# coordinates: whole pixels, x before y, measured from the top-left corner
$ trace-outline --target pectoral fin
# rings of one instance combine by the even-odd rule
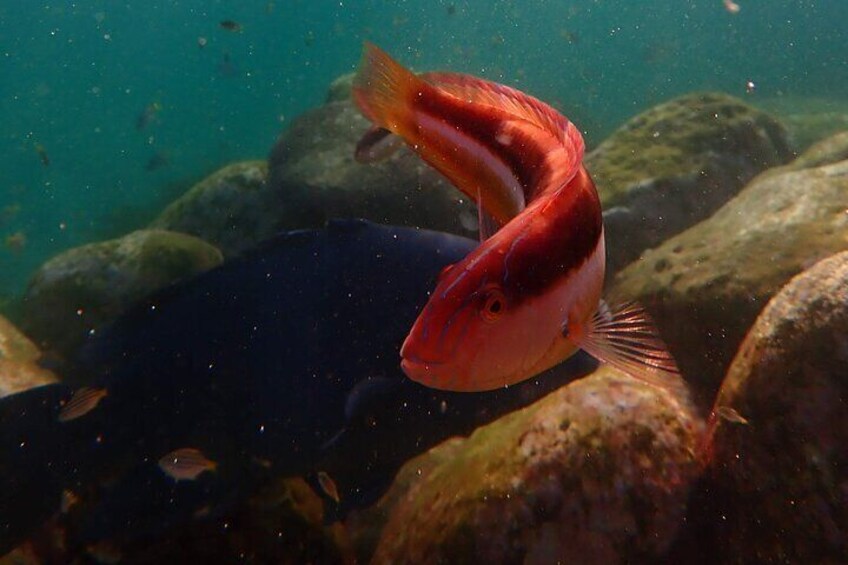
[[[636,379],[656,387],[667,390],[679,399],[688,401],[688,389],[680,374],[674,359],[659,335],[651,319],[641,306],[632,302],[612,309],[602,300],[597,311],[590,322],[587,331],[577,340],[577,345],[596,358],[626,373]]]

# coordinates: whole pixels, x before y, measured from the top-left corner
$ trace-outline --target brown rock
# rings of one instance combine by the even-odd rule
[[[282,205],[280,195],[270,189],[267,183],[268,165],[263,161],[246,161],[228,165],[197,184],[184,195],[166,208],[151,224],[151,228],[184,233],[196,236],[218,247],[226,257],[235,255],[274,235],[281,230]]]
[[[586,164],[598,187],[604,208],[610,270],[614,272],[639,256],[644,249],[651,247],[707,217],[733,196],[757,173],[788,161],[793,155],[787,143],[784,129],[774,118],[730,96],[717,93],[696,93],[683,96],[655,107],[633,118],[587,155]]]
[[[5,318],[0,315],[0,398],[12,394],[26,390],[33,387],[56,382],[56,377],[52,372],[38,366],[36,362],[40,356],[38,348]]]
[[[648,252],[618,275],[613,284],[613,295],[638,300],[649,309],[685,374],[693,381],[697,380],[704,402],[710,402],[741,340],[762,307],[791,277],[828,255],[848,248],[848,160],[820,167],[765,175],[756,179],[712,217]]]
[[[689,411],[664,392],[635,381],[609,368],[600,368],[596,373],[562,388],[533,405],[477,430],[468,440],[450,442],[422,457],[438,459],[436,466],[416,458],[405,466],[398,481],[412,484],[389,514],[373,562],[436,563],[483,561],[489,563],[544,563],[565,562],[615,563],[661,556],[681,525],[690,483],[698,470],[693,456],[700,427]]]
[[[717,405],[732,407],[749,422],[745,425],[721,420],[714,440],[715,452],[712,472],[718,487],[712,491],[724,494],[716,514],[720,516],[717,540],[724,553],[722,562],[842,563],[848,555],[848,371],[848,251],[822,261],[789,282],[768,304],[753,326],[735,358],[719,394]]]

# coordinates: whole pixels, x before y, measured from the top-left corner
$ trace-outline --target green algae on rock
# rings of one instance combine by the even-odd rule
[[[151,224],[151,229],[162,229],[194,235],[218,247],[226,257],[233,256],[277,233],[281,228],[281,199],[279,194],[269,189],[267,182],[268,167],[265,161],[245,161],[226,166],[195,185],[189,191],[166,208]]]
[[[790,281],[767,305],[746,337],[729,370],[717,400],[719,406],[731,406],[748,421],[747,426],[721,421],[715,436],[712,472],[721,504],[715,513],[721,516],[717,538],[726,562],[841,563],[848,554],[848,369],[848,251],[823,260]]]
[[[648,308],[685,375],[697,382],[702,401],[711,401],[735,351],[762,307],[791,277],[828,255],[848,248],[848,164],[848,160],[818,167],[761,175],[709,219],[670,239],[620,272],[613,283],[612,294],[620,298],[637,300]]]
[[[72,351],[89,332],[114,319],[135,302],[158,289],[216,266],[223,260],[219,250],[198,238],[184,234],[160,230],[140,230],[118,239],[85,245],[65,252],[49,260],[36,271],[28,286],[24,300],[22,328],[44,348],[66,354]]]
[[[328,219],[342,217],[360,217],[382,223],[422,227],[473,236],[477,228],[477,209],[445,179],[404,146],[382,162],[363,164],[354,161],[355,145],[371,125],[349,99],[323,105],[298,117],[280,137],[269,156],[269,186],[279,194],[282,201],[281,225],[290,228],[321,227]]]
[[[558,561],[612,563],[662,556],[681,525],[690,484],[699,469],[694,455],[701,427],[691,412],[667,393],[638,382],[604,366],[590,376],[559,389],[538,402],[475,431],[467,440],[449,442],[422,457],[440,459],[436,465],[422,464],[420,458],[407,463],[400,476],[414,474],[411,485],[391,511],[373,559],[377,563],[402,562],[411,563],[466,562],[470,561],[544,563]]]
[[[785,163],[793,157],[782,125],[772,117],[728,95],[717,93],[692,93],[659,105],[633,118],[587,155],[586,165],[597,185],[604,208],[610,268],[614,271],[636,258],[645,249],[653,246],[707,217],[735,194],[749,180],[762,170]]]

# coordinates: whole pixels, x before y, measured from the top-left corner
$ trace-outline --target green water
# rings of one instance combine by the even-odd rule
[[[146,224],[163,206],[207,173],[231,161],[265,156],[279,133],[301,112],[322,103],[331,80],[355,68],[362,40],[372,40],[415,69],[439,68],[468,72],[514,85],[555,104],[583,128],[590,143],[597,142],[628,117],[664,99],[696,89],[722,90],[756,103],[786,99],[781,110],[802,113],[809,97],[828,107],[848,99],[847,41],[844,32],[848,3],[837,1],[739,0],[741,12],[731,15],[719,0],[635,2],[629,0],[563,1],[270,1],[18,2],[0,1],[0,242],[0,297],[20,294],[34,269],[50,256],[72,246],[121,234]],[[153,103],[160,108],[144,128],[137,129],[140,114]],[[238,22],[241,31],[229,31],[218,25],[223,19]],[[43,148],[50,165],[45,165],[36,147]]]

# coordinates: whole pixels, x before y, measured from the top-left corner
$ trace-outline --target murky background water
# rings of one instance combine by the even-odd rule
[[[116,235],[145,224],[167,203],[207,173],[232,160],[265,157],[276,136],[300,113],[321,103],[331,80],[355,68],[362,39],[370,39],[418,69],[440,68],[473,73],[519,87],[557,105],[583,128],[590,143],[599,141],[622,121],[647,107],[681,93],[700,89],[721,90],[787,113],[844,109],[848,86],[844,30],[848,6],[841,2],[752,0],[741,2],[740,13],[730,14],[720,1],[659,2],[650,6],[624,1],[453,1],[279,1],[59,2],[0,3],[0,96],[3,118],[0,122],[0,234],[5,245],[0,250],[0,296],[18,295],[34,268],[50,256],[73,245]],[[222,29],[222,20],[236,21],[241,30]]]

